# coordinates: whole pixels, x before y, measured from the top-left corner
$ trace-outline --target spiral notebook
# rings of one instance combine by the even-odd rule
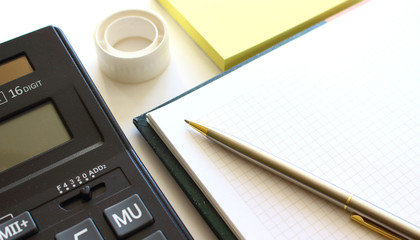
[[[420,18],[416,11],[420,6],[416,1],[373,0],[330,22],[252,61],[208,84],[178,99],[147,114],[147,120],[239,239],[382,239],[379,235],[351,221],[347,212],[221,148],[193,130],[183,122],[187,119],[222,129],[294,164],[303,169],[359,196],[415,225],[420,226],[420,129],[420,70],[419,66]]]

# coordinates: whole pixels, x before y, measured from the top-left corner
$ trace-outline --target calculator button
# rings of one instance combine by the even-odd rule
[[[153,218],[148,210],[137,194],[132,196],[104,210],[104,214],[109,223],[116,234],[119,238],[123,238],[145,227],[153,222]]]
[[[57,234],[56,235],[56,240],[103,240],[103,239],[93,222],[90,218],[88,218],[77,224]]]
[[[38,232],[38,229],[29,212],[25,212],[1,224],[0,225],[0,239],[14,240],[26,238]]]
[[[158,231],[154,233],[143,239],[144,240],[167,240],[163,233],[160,231]]]

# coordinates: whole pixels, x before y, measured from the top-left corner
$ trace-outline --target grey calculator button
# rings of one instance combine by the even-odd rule
[[[153,218],[148,210],[137,194],[132,196],[104,210],[104,214],[107,220],[116,234],[119,238],[123,238],[145,227],[153,222]]]
[[[38,229],[29,212],[25,212],[15,217],[10,219],[4,223],[0,224],[0,239],[14,240],[23,239],[28,237],[38,232]]]
[[[56,235],[56,240],[103,240],[103,239],[93,222],[90,218],[88,218],[77,224],[57,234]]]
[[[167,240],[167,239],[161,231],[160,230],[156,232],[143,239],[144,240]]]

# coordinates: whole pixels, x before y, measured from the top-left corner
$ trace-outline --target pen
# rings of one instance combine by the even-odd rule
[[[390,239],[399,239],[403,238],[412,239],[420,239],[420,228],[368,202],[358,197],[353,194],[307,172],[299,168],[288,162],[274,156],[250,144],[220,130],[206,127],[191,121],[185,120],[190,126],[211,140],[249,160],[254,163],[315,194],[327,200],[351,213],[351,219],[364,226]]]

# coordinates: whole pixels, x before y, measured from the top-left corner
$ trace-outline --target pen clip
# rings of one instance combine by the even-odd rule
[[[391,233],[376,226],[366,221],[359,215],[352,215],[350,216],[351,220],[352,220],[360,224],[365,227],[369,228],[371,230],[376,232],[385,237],[389,239],[396,240],[400,240],[402,239],[398,237]]]

